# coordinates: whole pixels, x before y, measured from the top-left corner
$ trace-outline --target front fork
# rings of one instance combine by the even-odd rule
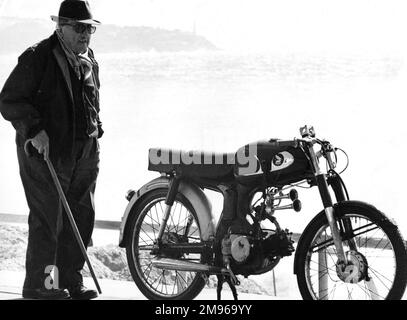
[[[316,176],[318,186],[321,196],[324,207],[325,214],[330,228],[335,248],[339,259],[338,263],[346,266],[347,262],[346,255],[343,248],[343,244],[341,234],[335,217],[335,213],[330,193],[328,187],[325,174],[321,174]]]
[[[309,152],[313,166],[315,176],[317,184],[321,197],[323,203],[324,209],[331,232],[335,248],[339,259],[338,264],[344,267],[347,265],[347,258],[343,246],[342,239],[339,228],[337,223],[334,209],[332,200],[327,181],[327,178],[325,174],[321,172],[317,158],[313,146],[309,146]]]
[[[341,235],[343,235],[347,241],[349,246],[350,250],[354,251],[358,251],[358,249],[354,238],[354,234],[350,218],[348,217],[342,217],[340,227]],[[342,182],[339,176],[334,172],[329,175],[328,179],[328,183],[332,188],[335,194],[336,200],[337,202],[341,202],[349,199],[345,195]],[[335,214],[338,216],[338,213]]]

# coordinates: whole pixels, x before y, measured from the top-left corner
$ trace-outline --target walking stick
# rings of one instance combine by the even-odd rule
[[[53,165],[48,156],[43,155],[46,162],[55,185],[66,212],[68,218],[70,222],[72,229],[81,251],[83,256],[84,257],[92,277],[100,295],[102,292],[91,264],[84,245],[83,241],[81,237],[77,226],[63,190]],[[31,154],[28,149],[31,140],[27,140],[24,146],[25,151],[28,156],[32,155]]]

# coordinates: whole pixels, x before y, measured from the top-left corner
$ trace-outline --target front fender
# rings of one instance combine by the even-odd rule
[[[203,241],[207,241],[215,235],[215,221],[213,216],[211,203],[201,188],[189,182],[181,181],[178,192],[185,196],[191,204],[197,214],[198,223],[200,227],[201,234],[201,238]],[[166,176],[162,176],[148,182],[143,186],[133,195],[126,208],[121,222],[119,244],[120,247],[125,247],[128,235],[127,229],[127,225],[131,215],[135,211],[132,209],[136,208],[140,200],[144,195],[153,190],[163,188],[168,188],[170,180]]]

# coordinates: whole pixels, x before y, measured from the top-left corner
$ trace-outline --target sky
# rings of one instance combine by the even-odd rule
[[[188,31],[195,30],[223,49],[238,50],[278,50],[313,51],[394,52],[407,51],[404,39],[407,26],[405,15],[407,3],[401,0],[307,0],[192,0],[117,0],[113,1],[101,0],[90,0],[95,17],[105,23],[124,25],[140,25]],[[59,1],[49,0],[34,1],[26,0],[0,0],[0,17],[14,16],[49,19],[49,15],[58,13]]]

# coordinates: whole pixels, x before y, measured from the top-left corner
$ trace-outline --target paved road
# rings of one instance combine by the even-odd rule
[[[144,300],[146,299],[138,289],[134,283],[129,281],[121,281],[101,279],[99,281],[103,293],[97,298],[100,300]],[[24,278],[24,272],[6,271],[0,271],[0,300],[21,299],[21,288]],[[239,292],[239,300],[295,300],[299,298],[297,294],[290,297],[286,296],[277,296],[279,297],[265,295],[249,294]],[[216,290],[206,288],[198,295],[197,300],[216,300]],[[234,300],[231,291],[224,285],[225,288],[222,292],[222,300]],[[94,288],[94,284],[92,278],[85,278],[84,281],[86,286],[90,288]],[[407,292],[403,295],[403,300],[407,300]]]

